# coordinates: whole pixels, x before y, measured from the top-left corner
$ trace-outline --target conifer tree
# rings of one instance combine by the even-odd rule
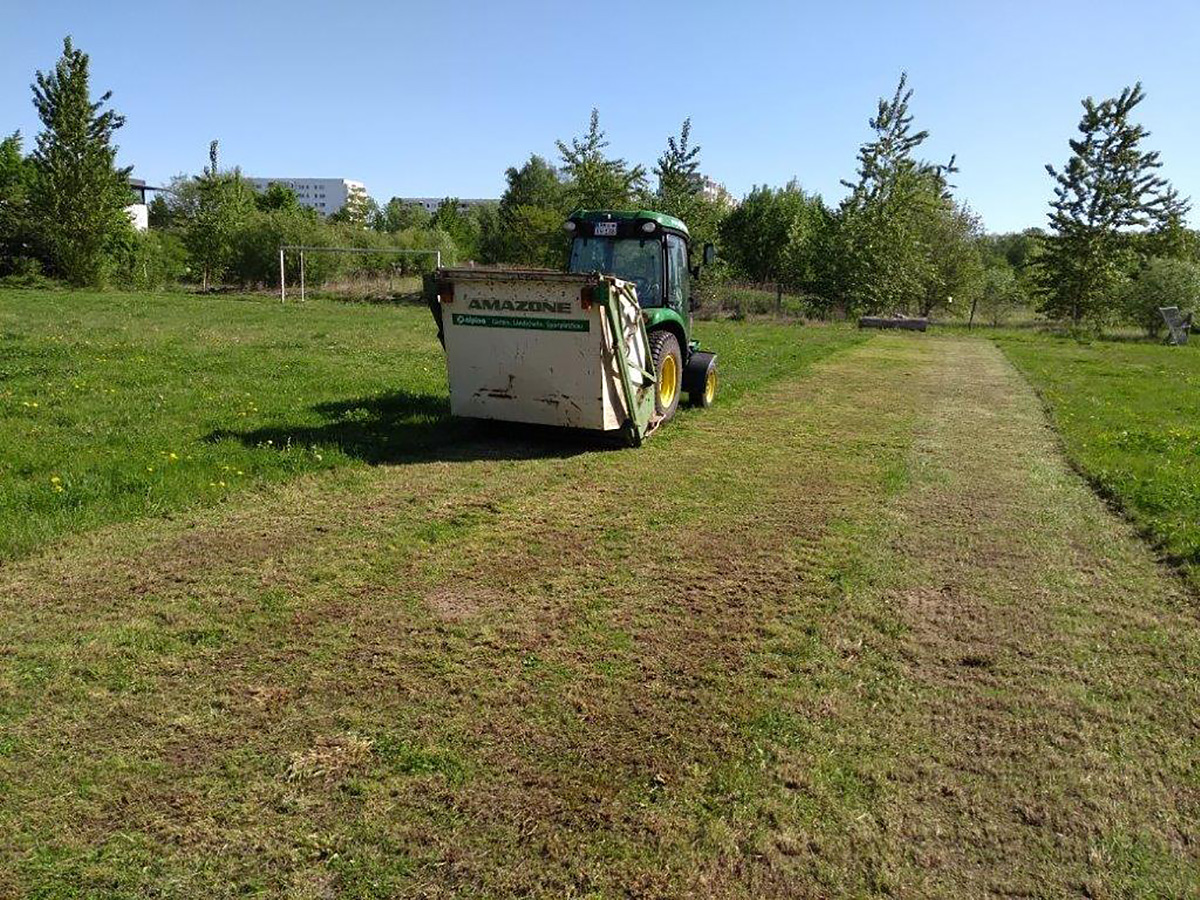
[[[1096,102],[1091,96],[1082,101],[1084,112],[1077,128],[1081,136],[1069,142],[1073,154],[1061,171],[1050,164],[1045,167],[1055,183],[1049,218],[1051,229],[1038,270],[1043,313],[1078,323],[1085,319],[1102,320],[1115,312],[1120,302],[1120,286],[1139,261],[1130,230],[1146,228],[1169,235],[1182,219],[1188,205],[1158,173],[1162,164],[1156,151],[1143,151],[1141,143],[1150,133],[1131,116],[1146,95],[1139,82],[1116,97]]]
[[[63,53],[52,72],[37,72],[32,86],[35,107],[43,126],[32,155],[35,174],[30,194],[30,213],[46,258],[55,272],[76,286],[102,282],[109,261],[108,254],[132,228],[125,206],[133,202],[128,183],[130,169],[115,167],[117,148],[112,142],[113,135],[123,124],[124,118],[104,105],[112,98],[109,91],[93,102],[89,91],[89,56],[73,46],[70,36],[63,43]]]

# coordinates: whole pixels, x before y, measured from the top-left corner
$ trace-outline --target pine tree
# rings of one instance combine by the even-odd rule
[[[589,130],[585,138],[572,138],[570,146],[560,140],[556,144],[563,161],[563,170],[570,180],[567,192],[575,208],[620,208],[630,205],[644,192],[646,183],[645,169],[640,165],[631,166],[623,159],[609,159],[604,153],[609,144],[604,131],[600,129],[598,110],[592,109]]]
[[[117,148],[112,142],[113,135],[123,124],[124,118],[111,109],[101,111],[112,95],[106,91],[96,102],[89,97],[89,56],[74,47],[69,36],[64,39],[62,56],[51,73],[37,72],[33,86],[34,104],[43,125],[33,155],[35,171],[30,200],[31,216],[48,262],[55,272],[76,286],[102,282],[109,261],[108,254],[132,229],[125,207],[133,201],[128,182],[130,168],[115,167]]]
[[[1120,286],[1137,265],[1138,255],[1129,230],[1148,228],[1168,233],[1186,212],[1187,205],[1158,173],[1161,165],[1158,152],[1141,150],[1140,144],[1150,133],[1132,119],[1132,113],[1145,97],[1140,82],[1123,90],[1119,96],[1098,102],[1089,97],[1082,101],[1084,112],[1077,129],[1082,136],[1069,142],[1073,154],[1062,171],[1049,164],[1045,167],[1055,183],[1049,218],[1052,231],[1039,264],[1039,283],[1043,313],[1078,323],[1085,319],[1101,320],[1115,313],[1120,302]]]

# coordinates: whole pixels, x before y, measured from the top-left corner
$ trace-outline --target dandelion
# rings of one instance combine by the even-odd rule
[[[149,473],[154,471],[154,467],[152,466],[147,466],[146,469]]]
[[[179,458],[176,453],[170,452],[168,455],[168,459],[172,461],[177,461]]]
[[[53,476],[50,480],[53,484],[57,484],[61,482],[61,478],[58,476]]]

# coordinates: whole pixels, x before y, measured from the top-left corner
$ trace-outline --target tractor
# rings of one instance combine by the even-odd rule
[[[688,229],[678,218],[651,211],[577,210],[564,223],[572,242],[566,271],[480,267],[437,269],[429,300],[446,354],[453,415],[620,433],[633,446],[674,416],[684,393],[692,405],[707,407],[714,402],[717,386],[717,355],[701,350],[691,337],[693,280],[715,257],[711,243],[704,246],[700,262],[692,259]]]

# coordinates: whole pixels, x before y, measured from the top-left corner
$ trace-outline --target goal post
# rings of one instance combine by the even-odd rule
[[[424,250],[352,247],[324,247],[300,245],[281,245],[279,249],[279,277],[281,302],[287,301],[286,281],[286,256],[289,252],[298,254],[299,274],[299,300],[303,302],[306,298],[305,273],[305,254],[314,253],[413,256],[433,256],[437,268],[441,268],[441,250]]]

